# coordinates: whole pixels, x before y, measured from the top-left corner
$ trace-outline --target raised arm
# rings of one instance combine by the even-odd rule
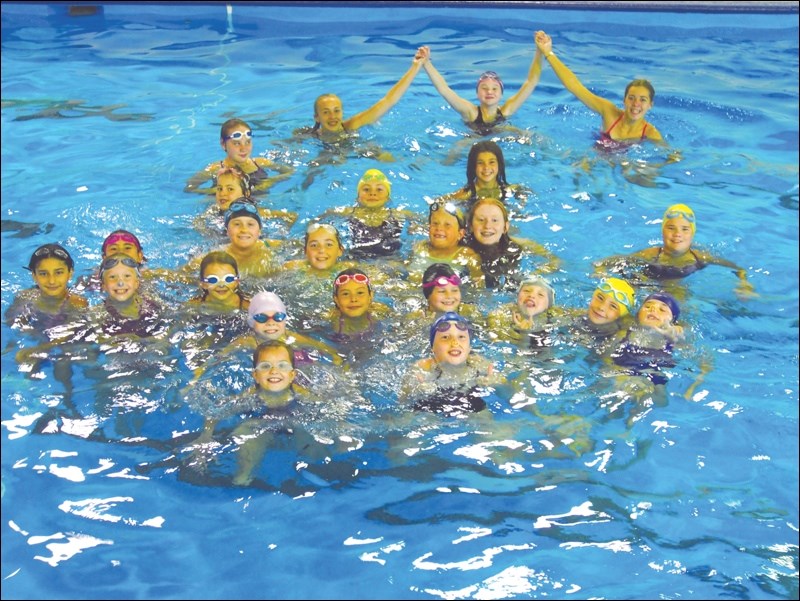
[[[346,130],[353,131],[365,125],[373,123],[379,119],[395,105],[407,90],[422,65],[422,56],[421,49],[418,49],[411,66],[408,70],[394,86],[389,91],[385,96],[370,108],[344,121],[343,125]]]
[[[518,92],[506,101],[501,110],[503,116],[508,118],[517,111],[534,90],[540,80],[542,65],[542,53],[537,46],[529,71],[527,78]]]
[[[472,122],[478,117],[478,107],[474,104],[458,96],[447,84],[443,77],[433,65],[430,59],[430,49],[426,46],[422,46],[418,52],[418,56],[421,56],[423,67],[437,91],[448,103],[451,107],[457,111],[465,122]]]
[[[591,110],[598,113],[604,118],[615,118],[621,112],[612,102],[596,95],[587,89],[570,69],[552,52],[552,41],[549,35],[542,31],[538,31],[535,35],[535,39],[537,47],[567,90],[568,90],[585,105]]]

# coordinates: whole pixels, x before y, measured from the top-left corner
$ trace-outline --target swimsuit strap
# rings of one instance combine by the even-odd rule
[[[646,133],[648,125],[648,124],[649,123],[645,122],[642,132],[641,139],[641,141],[644,141],[646,138]]]
[[[623,112],[617,119],[603,134],[610,137],[610,133],[615,126],[621,121],[624,116]]]

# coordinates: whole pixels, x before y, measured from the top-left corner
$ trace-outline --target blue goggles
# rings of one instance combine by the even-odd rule
[[[213,285],[217,284],[221,281],[227,284],[231,284],[239,280],[239,277],[233,274],[228,274],[221,278],[219,276],[213,275],[202,278],[200,279],[205,283]]]
[[[121,263],[123,265],[139,270],[140,264],[133,259],[127,257],[119,259],[115,258],[109,258],[104,261],[101,265],[101,271],[106,271],[104,270],[110,269]]]
[[[695,222],[695,216],[694,214],[679,210],[676,210],[668,212],[664,215],[664,219],[672,219],[676,218],[681,217],[685,218],[688,222],[693,223]]]
[[[252,319],[257,322],[262,324],[267,323],[270,319],[278,323],[282,322],[287,319],[287,314],[282,312],[276,312],[275,314],[269,315],[265,313],[260,313],[252,315]]]

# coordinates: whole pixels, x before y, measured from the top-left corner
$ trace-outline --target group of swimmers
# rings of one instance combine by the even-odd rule
[[[119,345],[121,340],[134,355],[145,341],[175,341],[175,316],[166,311],[163,282],[197,285],[197,292],[182,308],[180,328],[192,323],[213,326],[212,336],[189,340],[182,350],[190,371],[186,391],[243,351],[252,354],[252,391],[226,413],[240,419],[232,435],[245,438],[234,483],[247,484],[274,434],[264,418],[291,414],[297,407],[309,405],[314,385],[301,366],[328,365],[341,374],[381,353],[425,354],[410,364],[398,392],[398,400],[417,410],[463,416],[486,410],[484,388],[515,385],[514,369],[523,374],[528,363],[547,360],[547,352],[565,338],[590,350],[601,374],[622,383],[605,397],[612,412],[633,399],[638,412],[664,400],[669,367],[674,367],[673,348],[687,339],[681,321],[682,279],[710,264],[732,268],[739,280],[736,290],[742,298],[754,294],[744,268],[693,246],[698,220],[687,204],[672,204],[663,212],[661,245],[595,262],[598,284],[584,310],[559,306],[549,275],[559,272],[561,260],[544,245],[512,234],[516,216],[524,215],[528,189],[507,181],[502,149],[489,138],[473,143],[468,153],[465,186],[430,202],[426,215],[391,206],[393,182],[380,169],[367,169],[359,180],[354,204],[327,210],[306,222],[301,252],[291,240],[266,240],[262,235],[267,222],[293,227],[299,215],[286,209],[260,207],[260,200],[273,185],[292,176],[294,169],[253,155],[253,132],[247,122],[232,118],[222,125],[219,142],[226,156],[188,179],[186,191],[215,195],[215,203],[194,221],[199,232],[219,239],[220,247],[178,269],[146,268],[144,248],[135,233],[116,229],[103,241],[100,268],[71,288],[76,263],[64,245],[40,245],[27,262],[35,287],[19,293],[5,316],[9,324],[40,335],[35,345],[21,348],[16,355],[23,371],[35,373],[55,352],[54,373],[67,387],[74,354],[58,354],[66,345]],[[477,105],[457,96],[433,65],[428,47],[419,48],[408,71],[376,105],[349,119],[343,118],[341,101],[331,93],[318,97],[314,106],[315,125],[300,134],[316,137],[325,145],[342,145],[359,128],[377,120],[399,101],[420,69],[424,69],[436,89],[479,136],[492,136],[535,90],[545,60],[568,90],[604,120],[599,144],[619,147],[648,140],[664,145],[660,132],[644,119],[653,103],[654,90],[647,80],[635,80],[626,87],[623,110],[590,92],[554,54],[550,37],[542,31],[535,33],[536,52],[523,87],[503,104],[503,81],[491,70],[481,74],[476,85]],[[478,336],[486,343],[514,349],[520,361],[508,360],[504,369],[473,351]],[[208,412],[196,444],[212,440],[221,415]],[[100,292],[103,302],[93,304],[86,295]],[[406,250],[406,240],[420,237]],[[636,295],[645,296],[637,310]]]

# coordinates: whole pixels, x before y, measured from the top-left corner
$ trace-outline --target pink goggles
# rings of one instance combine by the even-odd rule
[[[107,247],[118,242],[123,242],[127,243],[134,244],[140,252],[142,250],[141,245],[139,241],[133,234],[127,233],[117,233],[115,234],[111,234],[105,241],[102,248],[103,253]]]
[[[437,277],[430,281],[422,284],[422,288],[425,289],[430,288],[435,286],[444,287],[448,285],[460,286],[462,282],[458,275],[448,276],[450,277],[441,276]]]

